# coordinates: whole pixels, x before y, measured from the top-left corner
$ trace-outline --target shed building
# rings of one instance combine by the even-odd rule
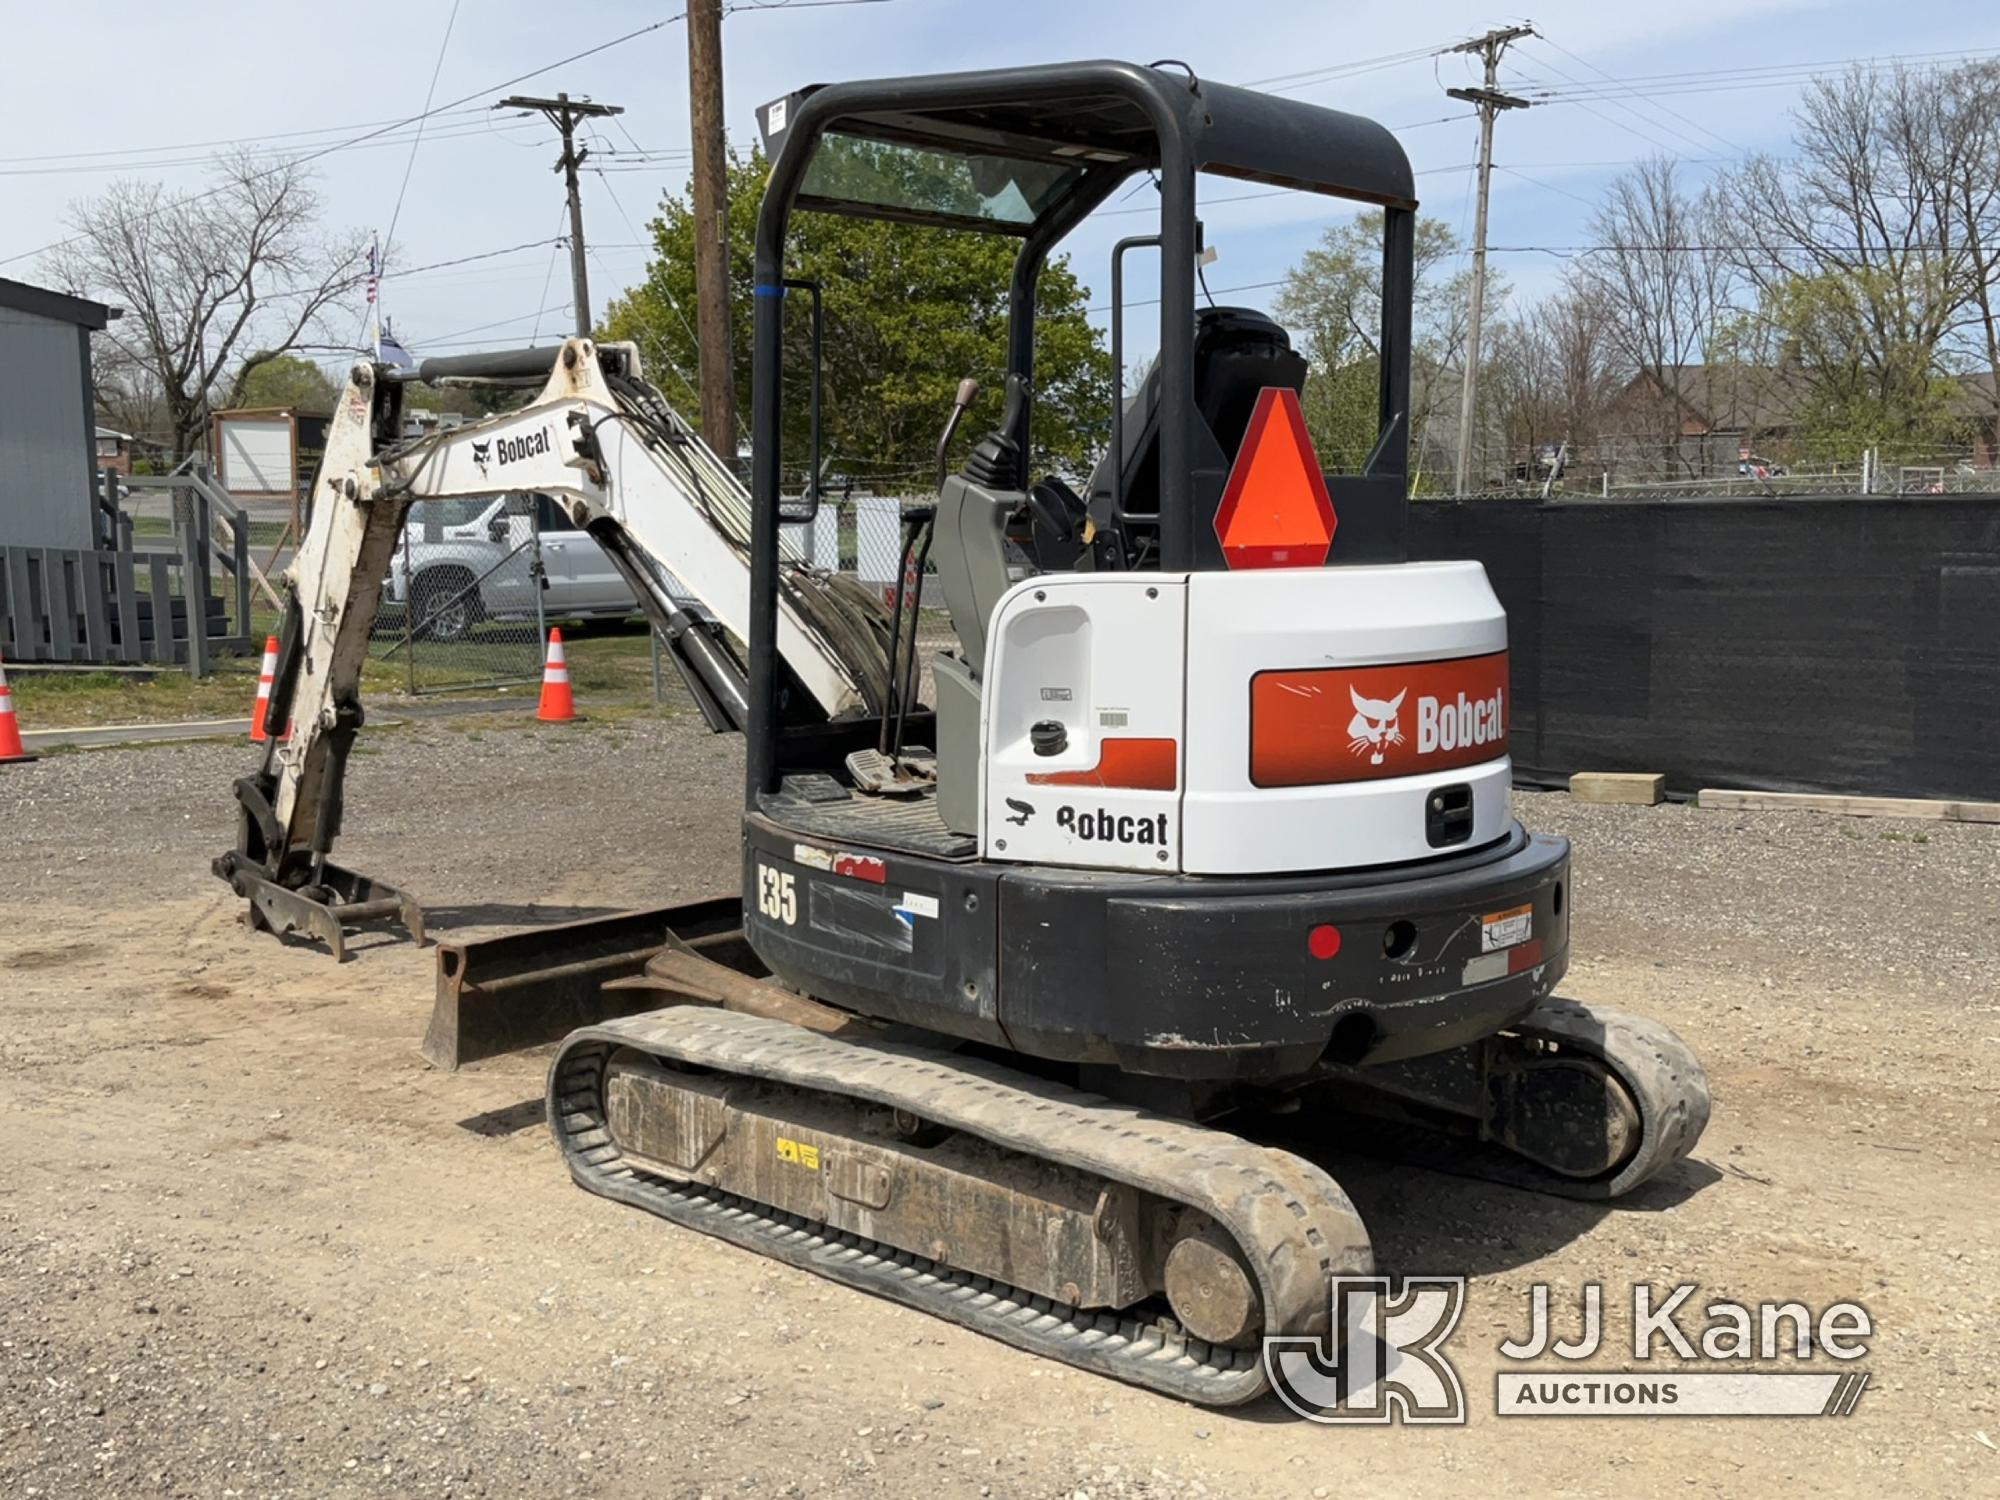
[[[91,548],[95,543],[93,476],[97,461],[90,336],[119,314],[102,304],[0,277],[0,547]]]

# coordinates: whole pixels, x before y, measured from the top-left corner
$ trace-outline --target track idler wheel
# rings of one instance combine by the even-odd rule
[[[1654,1021],[1611,1008],[1549,999],[1512,1028],[1516,1042],[1495,1068],[1493,1108],[1487,1127],[1496,1139],[1548,1175],[1541,1188],[1566,1196],[1601,1199],[1619,1196],[1691,1152],[1706,1127],[1711,1106],[1705,1075],[1697,1059],[1674,1032]]]
[[[1231,1236],[1206,1215],[1188,1215],[1169,1251],[1164,1266],[1164,1288],[1171,1309],[1184,1328],[1197,1337],[1229,1348],[1253,1348],[1263,1331],[1263,1306],[1254,1277]]]
[[[1705,1075],[1693,1054],[1670,1029],[1642,1017],[1567,1000],[1547,1000],[1504,1031],[1459,1048],[1387,1063],[1330,1068],[1320,1100],[1333,1108],[1336,1125],[1397,1159],[1567,1197],[1602,1200],[1626,1193],[1692,1151],[1707,1123],[1710,1105]]]
[[[1528,1040],[1521,1054],[1506,1057],[1492,1079],[1493,1109],[1488,1128],[1510,1150],[1562,1176],[1587,1180],[1612,1172],[1630,1160],[1640,1147],[1643,1131],[1638,1108],[1623,1082],[1600,1059],[1552,1042]]]

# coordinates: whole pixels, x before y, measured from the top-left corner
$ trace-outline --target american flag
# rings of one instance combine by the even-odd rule
[[[379,267],[378,246],[372,242],[369,254],[369,270],[366,285],[366,299],[368,304],[372,305],[377,301],[379,282]]]

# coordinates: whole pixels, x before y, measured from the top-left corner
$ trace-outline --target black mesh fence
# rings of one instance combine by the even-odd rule
[[[1705,786],[1949,798],[2000,799],[2000,496],[1584,501],[1450,500],[1412,504],[1411,557],[1480,559],[1510,617],[1514,758],[1523,781],[1555,782],[1581,769],[1665,772],[1670,790],[1690,792]]]

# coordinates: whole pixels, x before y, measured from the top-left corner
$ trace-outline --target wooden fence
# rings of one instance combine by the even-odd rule
[[[251,568],[247,519],[201,470],[154,479],[106,475],[98,548],[73,549],[0,546],[0,656],[12,664],[180,665],[196,676],[205,675],[215,654],[247,654],[252,648],[250,613]],[[118,505],[115,486],[173,491],[172,538],[134,540],[130,519]]]

